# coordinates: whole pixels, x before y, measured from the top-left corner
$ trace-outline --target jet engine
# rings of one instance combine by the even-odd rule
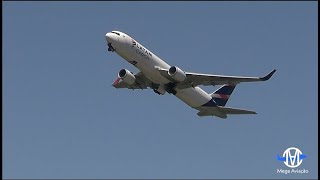
[[[135,83],[135,79],[136,79],[133,73],[126,69],[121,69],[118,74],[118,77],[122,79],[123,81],[129,85],[131,85]]]
[[[178,82],[183,82],[186,78],[186,74],[179,68],[175,66],[171,66],[169,69],[169,72],[168,73],[172,78]]]

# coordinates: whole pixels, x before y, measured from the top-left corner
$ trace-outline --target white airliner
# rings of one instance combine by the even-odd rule
[[[215,116],[226,119],[228,114],[256,114],[256,112],[248,110],[225,107],[228,100],[236,85],[241,82],[267,81],[274,74],[276,70],[271,71],[270,73],[263,77],[252,77],[230,76],[217,75],[186,72],[175,66],[171,66],[162,60],[127,34],[119,31],[113,31],[106,34],[106,39],[108,46],[108,51],[115,52],[120,56],[140,70],[141,71],[135,74],[126,69],[121,69],[118,74],[118,78],[114,81],[113,85],[115,88],[144,89],[151,88],[158,94],[164,95],[167,92],[174,95],[191,107],[199,111],[196,115],[200,116]],[[224,85],[220,88],[211,94],[207,93],[198,86],[200,85]]]

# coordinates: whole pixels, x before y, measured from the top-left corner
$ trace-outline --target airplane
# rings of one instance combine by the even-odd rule
[[[204,116],[215,116],[226,120],[228,114],[257,114],[256,112],[249,110],[233,108],[225,106],[237,84],[244,82],[248,82],[265,81],[269,80],[276,70],[275,69],[263,77],[253,77],[229,76],[197,73],[187,72],[182,70],[176,66],[171,66],[165,62],[137,41],[125,33],[118,31],[112,31],[105,34],[109,52],[114,52],[141,71],[135,74],[126,69],[122,69],[119,71],[117,79],[113,82],[112,86],[116,88],[139,89],[153,89],[154,92],[160,95],[164,95],[166,92],[174,95],[188,105],[198,111],[197,115],[201,117]],[[210,94],[209,94],[199,87],[199,85],[207,86],[210,85],[222,85],[222,87]]]

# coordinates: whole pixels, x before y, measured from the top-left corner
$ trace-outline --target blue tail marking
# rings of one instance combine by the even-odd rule
[[[218,106],[225,106],[230,97],[232,93],[235,88],[236,85],[230,84],[228,85],[224,85],[220,88],[211,94],[211,95]]]

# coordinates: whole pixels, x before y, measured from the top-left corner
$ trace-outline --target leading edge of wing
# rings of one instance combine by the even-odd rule
[[[276,72],[276,69],[273,70],[269,73],[266,75],[262,77],[252,77],[240,76],[236,76],[220,75],[210,74],[198,73],[186,72],[187,77],[188,75],[195,76],[201,76],[217,78],[226,79],[230,78],[231,79],[247,80],[258,81],[266,81],[270,79],[272,75]]]
[[[216,75],[212,74],[196,73],[189,72],[185,72],[187,79],[183,82],[179,83],[178,86],[180,88],[186,88],[195,86],[200,85],[214,85],[231,84],[235,84],[243,82],[245,82],[266,81],[270,79],[276,71],[276,68],[266,75],[262,77],[254,77],[236,76]],[[156,67],[160,74],[169,80],[173,82],[174,82],[174,80],[168,73],[168,69],[160,68],[161,67]]]

